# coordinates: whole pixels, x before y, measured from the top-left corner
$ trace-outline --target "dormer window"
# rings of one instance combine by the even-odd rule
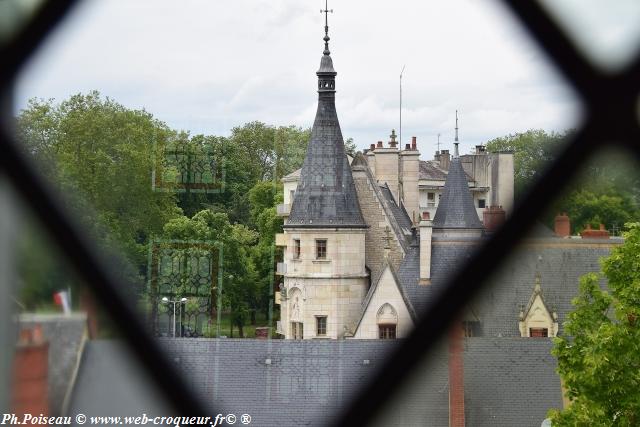
[[[529,328],[529,337],[548,337],[548,329],[546,328]]]
[[[558,317],[555,310],[550,310],[545,302],[540,281],[540,276],[536,275],[534,290],[526,307],[524,305],[520,307],[519,322],[519,329],[522,337],[556,337],[558,330]]]

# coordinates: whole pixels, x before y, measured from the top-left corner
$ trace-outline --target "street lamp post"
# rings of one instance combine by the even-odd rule
[[[166,297],[162,297],[162,302],[166,304],[172,303],[173,305],[173,332],[172,334],[175,339],[176,335],[176,304],[180,303],[181,304],[186,302],[187,298],[184,297],[179,300],[170,300]]]

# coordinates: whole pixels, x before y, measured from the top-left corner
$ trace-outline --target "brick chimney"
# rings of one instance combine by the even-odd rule
[[[449,391],[449,427],[465,427],[464,390],[464,386],[463,333],[461,322],[457,321],[451,327],[448,336],[448,345]]]
[[[416,136],[412,136],[411,149],[413,150],[417,150],[417,138]]]
[[[423,212],[423,216],[419,225],[420,229],[420,268],[419,285],[431,285],[431,277],[430,273],[431,259],[432,233],[433,222],[431,221],[429,212]]]
[[[500,206],[490,206],[483,211],[483,224],[487,232],[493,232],[500,228],[504,223],[506,218],[506,214],[504,209]]]
[[[587,228],[580,233],[581,237],[583,238],[610,239],[609,231],[605,230],[604,224],[600,224],[599,230],[592,230],[590,224],[587,224]]]
[[[570,237],[570,219],[564,211],[562,214],[558,214],[555,218],[554,225],[554,231],[557,236],[562,237]]]
[[[48,393],[48,361],[49,345],[44,339],[41,325],[37,325],[30,329],[24,329],[20,331],[19,340],[16,346],[13,364],[11,396],[11,411],[21,419],[26,414],[47,416],[49,412]]]

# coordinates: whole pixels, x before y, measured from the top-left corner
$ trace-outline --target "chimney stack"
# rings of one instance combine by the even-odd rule
[[[610,237],[609,232],[605,229],[604,224],[600,224],[599,230],[595,230],[591,228],[590,224],[587,224],[587,228],[580,233],[582,238],[609,239]]]
[[[370,150],[373,151],[375,150],[376,146],[377,145],[373,143],[371,144],[370,145]]]
[[[431,273],[430,275],[431,259],[432,233],[433,222],[431,221],[429,212],[423,212],[423,216],[419,225],[420,229],[420,270],[419,285],[431,285]]]
[[[504,209],[500,206],[490,206],[483,211],[483,224],[487,232],[494,232],[501,227],[504,223],[506,218],[506,214]]]
[[[407,143],[406,145],[405,143],[405,150],[411,150],[411,144]]]
[[[11,411],[21,419],[27,414],[49,416],[48,381],[48,364],[49,345],[44,339],[41,325],[37,325],[30,329],[24,329],[20,331],[19,340],[16,346],[13,364],[11,396]]]
[[[558,214],[555,218],[554,225],[554,231],[557,236],[565,238],[570,236],[570,219],[564,211],[562,214]]]
[[[383,148],[383,143],[382,141],[378,141],[377,143],[377,147],[375,148]]]
[[[411,148],[413,150],[417,150],[417,137],[415,136],[412,137]]]
[[[441,153],[439,161],[440,161],[440,167],[445,170],[448,170],[451,158],[449,151],[450,150],[441,150]]]

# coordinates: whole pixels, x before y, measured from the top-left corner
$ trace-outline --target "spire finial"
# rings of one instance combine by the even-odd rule
[[[455,114],[456,118],[455,135],[455,142],[457,142],[459,141],[458,136],[458,110],[456,110]]]
[[[323,11],[321,8],[320,12],[325,14],[325,35],[323,39],[325,42],[325,48],[323,54],[326,55],[330,55],[330,52],[328,43],[330,39],[328,35],[328,13],[333,13],[333,9],[329,10],[328,7],[328,0],[325,0],[325,8]]]
[[[456,120],[455,133],[454,152],[454,158],[458,158],[459,156],[458,143],[459,145],[458,132],[458,110],[456,110]]]

